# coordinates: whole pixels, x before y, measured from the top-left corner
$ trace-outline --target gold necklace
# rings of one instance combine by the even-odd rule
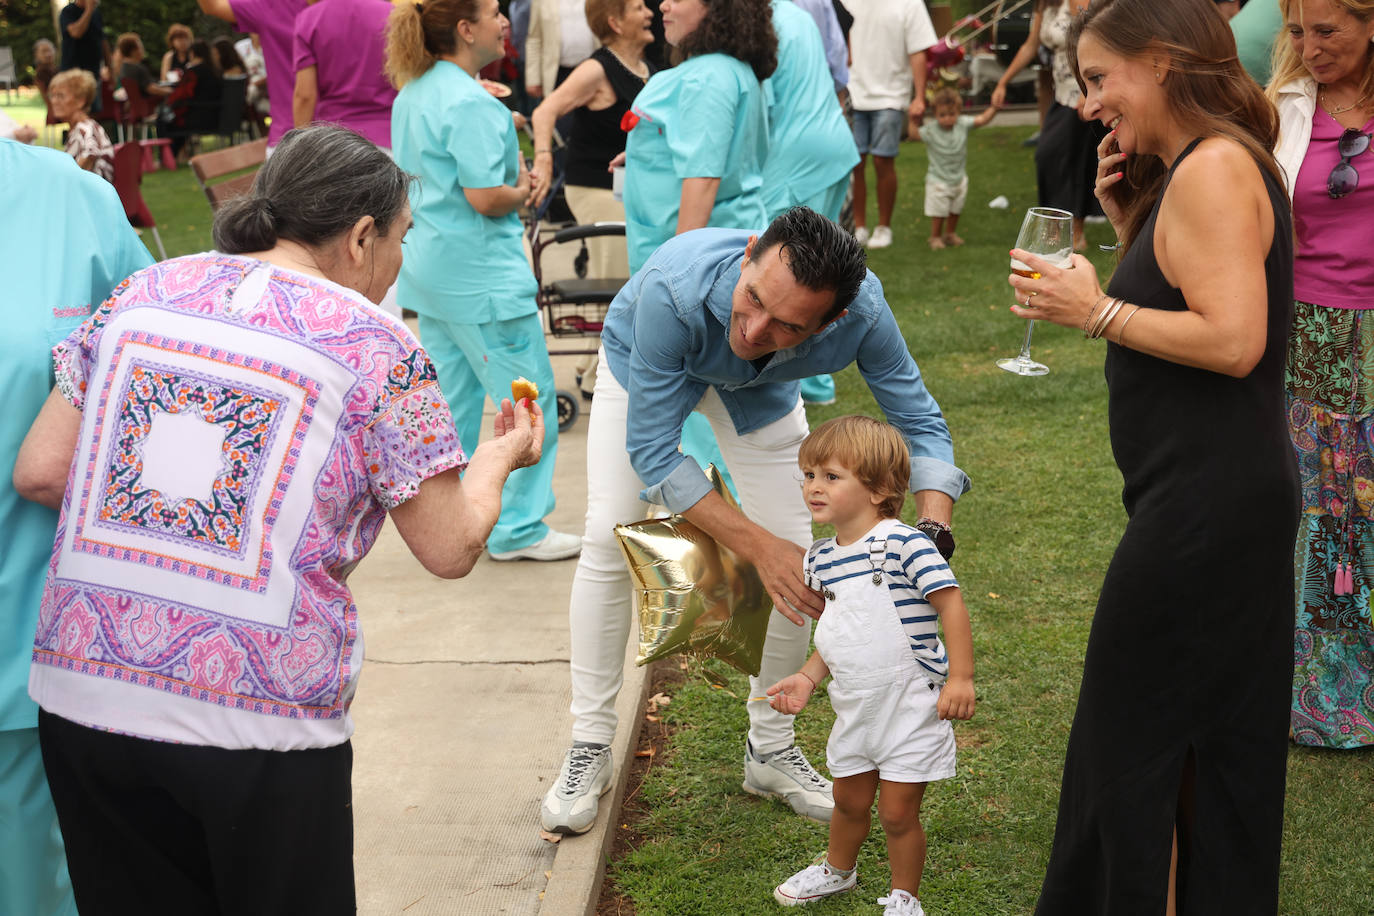
[[[1323,108],[1332,116],[1338,115],[1361,107],[1368,97],[1368,93],[1364,94],[1353,103],[1343,107],[1331,109],[1327,104],[1327,97],[1325,92],[1321,92]]]

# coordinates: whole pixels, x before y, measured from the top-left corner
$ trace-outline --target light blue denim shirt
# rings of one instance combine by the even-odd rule
[[[762,370],[731,352],[727,338],[734,291],[750,231],[708,228],[681,234],[664,243],[622,289],[610,306],[601,335],[610,371],[630,395],[626,446],[633,468],[646,485],[640,496],[678,513],[691,507],[712,488],[696,462],[678,451],[683,423],[710,385],[716,389],[740,435],[749,434],[787,415],[798,401],[800,379],[857,365],[886,418],[902,433],[911,452],[911,490],[937,489],[956,499],[970,488],[969,478],[953,464],[952,440],[938,405],[926,389],[876,277],[870,270],[847,314],[795,347],[774,352]]]

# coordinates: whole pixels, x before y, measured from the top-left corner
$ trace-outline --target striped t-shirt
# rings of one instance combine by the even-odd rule
[[[930,538],[922,532],[895,519],[885,519],[854,544],[839,546],[833,537],[817,541],[810,551],[808,567],[824,588],[839,594],[853,583],[870,580],[876,567],[880,566],[902,624],[918,663],[935,677],[943,680],[948,674],[948,659],[938,635],[938,615],[927,599],[932,592],[959,586],[956,578]]]

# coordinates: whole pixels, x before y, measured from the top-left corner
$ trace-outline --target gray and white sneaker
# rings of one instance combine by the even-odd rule
[[[557,781],[545,795],[541,808],[542,826],[546,831],[563,834],[578,834],[586,832],[594,823],[598,812],[599,798],[609,788],[613,771],[612,749],[608,746],[603,748],[573,747],[568,750]]]
[[[853,889],[857,882],[857,869],[852,869],[847,876],[831,871],[826,864],[822,855],[820,863],[811,865],[795,874],[774,889],[774,899],[783,906],[800,906],[810,904],[832,895]]]
[[[796,813],[822,823],[829,823],[833,809],[832,784],[814,769],[800,749],[794,745],[769,755],[763,760],[746,740],[745,773],[743,788],[746,792],[763,797],[776,797],[785,800]]]

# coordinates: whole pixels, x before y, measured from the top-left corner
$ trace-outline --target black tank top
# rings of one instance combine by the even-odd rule
[[[645,80],[628,70],[608,48],[600,47],[590,57],[600,63],[616,97],[615,103],[605,109],[594,111],[582,106],[574,111],[566,168],[565,184],[610,189],[612,185],[612,174],[607,170],[610,160],[626,149],[626,134],[621,128],[621,119],[645,84]]]

